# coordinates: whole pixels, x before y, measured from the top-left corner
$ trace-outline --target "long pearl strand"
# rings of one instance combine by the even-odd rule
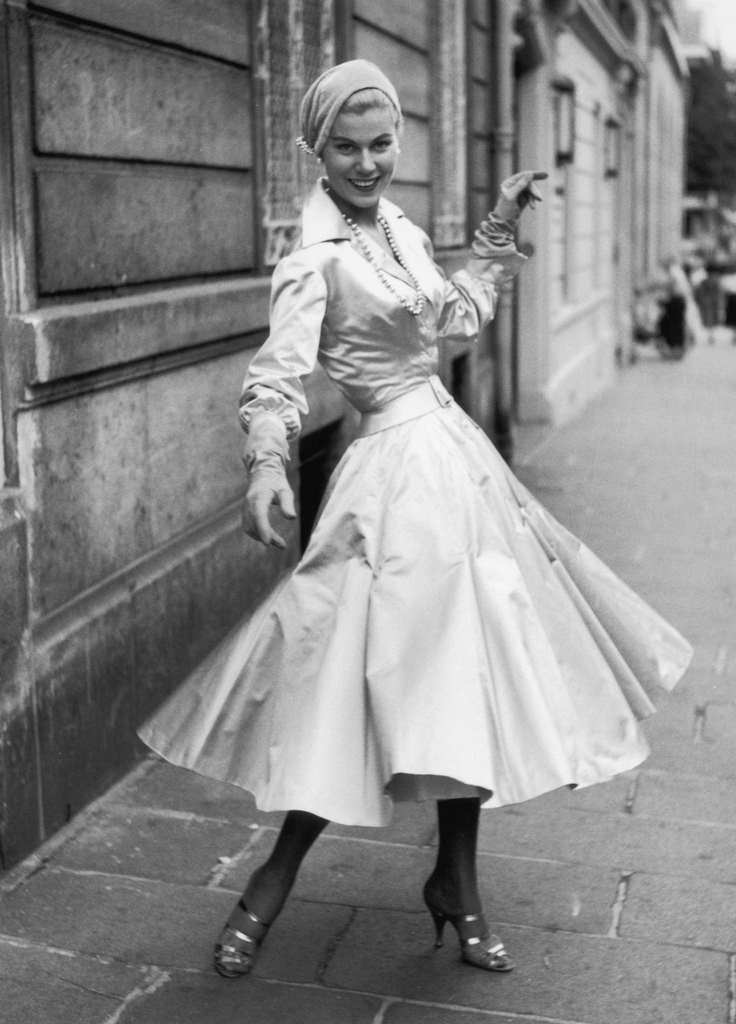
[[[379,264],[364,232],[350,216],[340,211],[355,240],[363,255],[373,268],[379,278],[389,292],[394,295],[410,314],[417,317],[422,313],[425,303],[425,297],[418,280],[408,266],[399,249],[389,225],[383,214],[378,214],[377,222],[382,229],[391,250],[396,260],[409,277],[416,297],[413,302],[395,288],[389,276]]]

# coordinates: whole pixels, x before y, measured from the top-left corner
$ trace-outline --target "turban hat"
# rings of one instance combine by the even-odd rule
[[[339,64],[327,70],[314,81],[305,94],[300,107],[300,125],[302,134],[297,141],[298,145],[317,156],[321,154],[336,118],[347,99],[355,93],[365,89],[378,89],[386,95],[396,109],[397,115],[401,116],[400,104],[396,91],[390,81],[376,65],[363,59],[356,59]]]

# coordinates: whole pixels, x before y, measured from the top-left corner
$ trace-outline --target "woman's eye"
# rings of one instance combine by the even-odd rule
[[[390,147],[392,141],[388,140],[381,140],[374,145],[374,148],[380,150],[378,151],[383,151]]]
[[[346,143],[339,143],[336,148],[337,148],[339,152],[344,153],[349,153],[353,148],[350,144]]]

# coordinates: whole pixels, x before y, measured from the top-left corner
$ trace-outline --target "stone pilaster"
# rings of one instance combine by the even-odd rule
[[[334,61],[334,25],[332,0],[288,0],[282,3],[265,0],[261,6],[257,29],[259,60],[257,74],[261,81],[263,102],[264,177],[262,219],[264,234],[264,262],[270,267],[292,249],[297,239],[300,199],[316,175],[315,160],[296,149],[295,140],[299,134],[298,111],[302,95],[312,80]]]
[[[467,103],[465,75],[457,72],[466,67],[465,4],[459,0],[444,0],[437,8],[435,31],[437,63],[436,117],[434,125],[433,194],[433,233],[435,245],[439,248],[461,247],[467,243]]]

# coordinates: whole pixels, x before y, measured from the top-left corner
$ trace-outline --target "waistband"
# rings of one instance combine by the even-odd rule
[[[454,400],[437,375],[432,375],[410,391],[390,401],[377,410],[362,414],[358,430],[358,436],[362,437],[373,434],[423,416],[440,408],[449,406]]]

